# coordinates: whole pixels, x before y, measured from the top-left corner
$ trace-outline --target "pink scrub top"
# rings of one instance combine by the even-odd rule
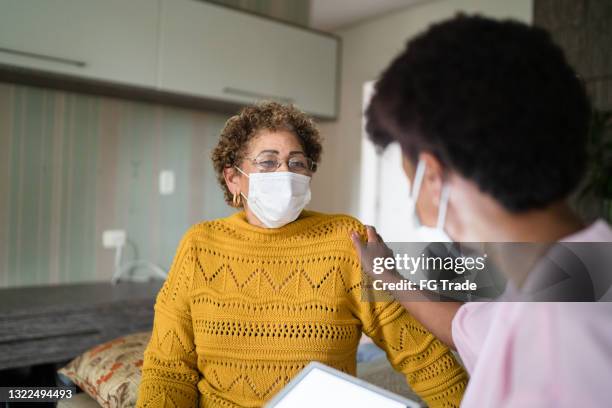
[[[538,303],[532,302],[506,302],[478,303],[462,304],[452,322],[452,336],[458,352],[470,374],[470,380],[461,405],[465,408],[479,407],[612,407],[612,302],[585,303],[557,302]],[[562,240],[566,242],[612,242],[612,229],[605,221],[599,220],[586,228]]]

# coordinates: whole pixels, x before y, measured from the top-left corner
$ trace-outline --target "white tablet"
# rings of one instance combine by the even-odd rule
[[[266,404],[266,408],[304,408],[308,407],[327,408],[348,407],[355,408],[421,408],[420,404],[340,371],[318,362],[311,362],[274,397]]]

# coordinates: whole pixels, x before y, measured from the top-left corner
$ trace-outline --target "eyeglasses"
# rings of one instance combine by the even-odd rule
[[[316,168],[316,163],[311,159],[302,154],[294,154],[284,160],[279,159],[277,154],[269,152],[263,152],[254,158],[245,158],[258,168],[260,172],[274,172],[285,162],[289,171],[300,174],[311,174]]]

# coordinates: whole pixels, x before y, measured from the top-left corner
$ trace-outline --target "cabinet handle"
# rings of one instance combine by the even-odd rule
[[[266,99],[274,99],[282,101],[286,103],[292,103],[295,101],[291,98],[274,95],[260,93],[236,88],[228,87],[224,87],[223,90],[224,93],[232,94],[242,96],[259,98]]]
[[[23,51],[0,47],[0,52],[16,55],[22,56],[48,61],[54,62],[80,67],[84,67],[88,64],[84,63],[86,62],[47,55]]]

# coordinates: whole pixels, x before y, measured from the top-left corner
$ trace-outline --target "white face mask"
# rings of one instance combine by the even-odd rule
[[[452,240],[445,231],[444,228],[450,193],[450,187],[446,183],[442,186],[438,215],[436,227],[430,227],[421,223],[416,210],[416,204],[419,196],[421,184],[425,174],[426,166],[425,161],[419,160],[416,170],[414,179],[411,190],[411,204],[412,206],[410,211],[416,238],[418,241],[427,242],[452,242]]]
[[[241,193],[247,202],[249,208],[258,219],[268,228],[278,228],[295,220],[309,202],[311,198],[310,183],[311,177],[291,172],[278,172],[256,173],[247,174],[237,167],[240,172],[249,178],[249,197]]]

